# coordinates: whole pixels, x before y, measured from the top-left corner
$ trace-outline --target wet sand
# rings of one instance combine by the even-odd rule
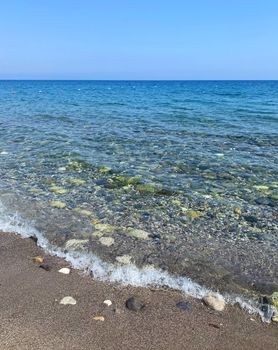
[[[1,298],[0,317],[0,350],[15,349],[25,350],[57,349],[75,350],[122,349],[146,350],[151,349],[185,349],[189,350],[198,349],[260,349],[269,350],[278,348],[278,324],[263,324],[257,316],[250,315],[236,307],[229,306],[222,312],[211,311],[201,301],[188,298],[180,293],[172,290],[126,287],[100,282],[74,269],[68,276],[58,273],[59,268],[69,266],[64,260],[46,255],[31,239],[23,239],[13,234],[0,233],[0,294]],[[137,313],[125,308],[125,301],[132,296],[136,296],[147,305]],[[44,256],[46,264],[50,265],[50,271],[46,271],[33,262],[31,258],[38,255]],[[77,305],[59,305],[60,300],[66,296],[72,296],[77,300]],[[180,310],[175,304],[182,300],[188,300],[191,306],[191,310]],[[109,298],[113,304],[108,307],[102,303]],[[104,316],[104,322],[94,320],[94,316]]]

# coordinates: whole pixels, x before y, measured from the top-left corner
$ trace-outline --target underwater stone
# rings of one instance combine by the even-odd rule
[[[121,264],[127,265],[131,263],[131,258],[133,257],[126,255],[121,255],[123,256],[118,256],[116,257],[116,261],[120,263]]]
[[[86,183],[86,181],[78,178],[71,178],[73,179],[69,179],[68,182],[70,182],[72,184],[78,185],[82,185]]]
[[[126,231],[128,235],[138,239],[142,239],[144,240],[149,238],[150,234],[147,232],[143,230],[130,228],[128,229],[126,230],[128,231]]]
[[[97,224],[94,226],[97,231],[113,232],[116,228],[115,226],[107,224]]]
[[[101,237],[99,240],[102,245],[109,247],[114,244],[115,241],[114,238],[110,237]]]
[[[243,213],[242,212],[241,208],[237,208],[239,207],[235,208],[234,209],[234,213],[239,215]]]
[[[74,208],[74,212],[75,211],[79,213],[84,216],[90,216],[94,214],[91,212],[91,211],[80,208]]]
[[[71,239],[66,242],[65,247],[67,249],[71,249],[75,250],[84,249],[84,246],[89,242],[88,240],[76,239]]]
[[[196,219],[194,218],[198,218],[204,215],[202,214],[204,213],[198,212],[200,211],[186,210],[186,215],[191,218]]]
[[[50,202],[49,205],[49,206],[57,208],[62,209],[66,207],[66,204],[62,202],[58,201],[52,201],[54,202]]]
[[[50,192],[61,194],[64,194],[68,192],[68,190],[64,188],[56,186],[51,187],[50,190],[49,188]]]

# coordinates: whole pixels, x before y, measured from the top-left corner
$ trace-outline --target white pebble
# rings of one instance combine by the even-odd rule
[[[70,269],[68,268],[62,268],[57,272],[59,272],[63,274],[69,274],[70,273]]]
[[[60,302],[60,304],[65,305],[74,305],[76,304],[76,300],[72,297],[71,296],[67,296],[63,298]]]
[[[223,297],[221,295],[217,294],[210,293],[203,297],[203,299],[204,303],[212,309],[218,311],[223,311],[225,307],[225,301]]]
[[[104,300],[106,301],[102,302],[108,306],[111,306],[112,305],[112,301],[110,300]]]

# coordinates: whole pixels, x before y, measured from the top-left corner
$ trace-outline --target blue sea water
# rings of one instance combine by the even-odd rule
[[[278,288],[277,254],[278,242],[277,204],[278,196],[278,81],[0,81],[0,201],[6,213],[16,213],[39,230],[52,243],[64,249],[91,252],[114,264],[118,264],[123,256],[139,267],[151,265],[178,275],[188,276],[208,287],[239,292],[248,290],[252,293],[270,293]]]

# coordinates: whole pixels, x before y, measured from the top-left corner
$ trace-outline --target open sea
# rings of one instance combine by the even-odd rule
[[[90,269],[95,276],[125,283],[166,285],[188,291],[197,297],[207,288],[226,294],[257,300],[259,295],[269,295],[278,289],[278,81],[0,81],[0,229],[39,236],[39,242],[44,248],[68,257],[78,266]]]

